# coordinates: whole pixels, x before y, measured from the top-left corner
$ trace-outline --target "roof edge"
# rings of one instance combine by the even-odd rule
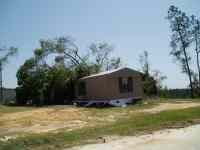
[[[128,67],[123,67],[119,68],[111,70],[98,73],[89,75],[90,76],[86,76],[79,79],[82,80],[96,77],[102,76],[109,75],[113,73],[118,72],[118,71],[126,69],[140,73],[142,73],[138,71]]]

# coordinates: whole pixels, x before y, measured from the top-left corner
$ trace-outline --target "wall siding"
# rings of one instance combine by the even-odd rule
[[[114,73],[96,77],[92,78],[84,79],[84,80],[86,83],[86,96],[78,97],[78,99],[87,100],[107,100],[120,98],[137,97],[142,97],[143,95],[142,86],[141,77],[139,73],[135,71],[132,71],[124,69]],[[133,87],[133,91],[128,93],[120,93],[119,87],[119,83],[118,79],[119,77],[128,78],[128,77],[132,77]]]

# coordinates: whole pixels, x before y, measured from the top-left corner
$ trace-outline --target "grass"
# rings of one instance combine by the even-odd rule
[[[200,98],[169,98],[161,97],[156,99],[158,100],[156,101],[165,102],[176,102],[174,103],[182,101],[197,102],[200,102]]]
[[[6,142],[0,142],[0,150],[22,150],[26,149],[47,150],[54,150],[69,147],[76,145],[89,143],[93,143],[97,142],[97,138],[101,136],[105,136],[120,135],[118,136],[132,135],[145,133],[165,128],[180,126],[185,126],[196,123],[196,120],[200,120],[200,107],[193,108],[189,108],[182,110],[173,110],[165,111],[155,114],[141,114],[135,115],[133,114],[127,118],[122,118],[113,123],[108,124],[94,127],[89,127],[68,132],[65,129],[61,130],[57,133],[30,134],[25,134],[22,136],[15,139],[9,140]]]
[[[28,111],[34,109],[33,107],[29,107],[25,106],[27,107],[23,106],[25,107],[19,106],[11,106],[1,105],[0,103],[0,114],[6,113],[10,113],[19,112]]]
[[[97,109],[95,108],[90,108],[90,109],[92,113],[99,113],[105,112],[105,113],[110,112],[114,111],[113,110],[117,112],[118,111],[120,112],[124,110],[132,110],[140,108],[141,109],[149,108],[156,105],[161,102],[167,102],[174,103],[185,100],[187,101],[194,102],[200,102],[200,100],[198,99],[176,99],[160,98],[152,98],[154,99],[147,98],[147,100],[144,100],[148,102],[145,106],[144,103],[144,101],[140,101],[133,105],[129,105],[126,109],[120,107],[116,107],[102,108]],[[18,112],[29,111],[34,109],[38,109],[36,107],[20,106],[13,106],[1,105],[0,103],[0,114],[7,113],[13,113]],[[39,108],[41,108],[40,106]]]
[[[158,105],[159,103],[158,101],[154,100],[149,100],[146,104],[145,101],[138,101],[137,103],[128,105],[126,108],[120,107],[111,107],[95,108],[89,108],[89,110],[92,115],[92,116],[101,117],[105,116],[106,115],[111,115],[115,113],[128,113],[129,111],[133,111],[138,110],[152,108],[154,106]]]

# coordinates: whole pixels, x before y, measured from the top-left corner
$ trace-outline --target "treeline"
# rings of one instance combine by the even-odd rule
[[[15,89],[5,88],[3,88],[3,93],[2,91],[3,95],[3,99],[1,101],[0,99],[0,103],[7,103],[14,102],[16,99],[16,93]]]
[[[176,98],[174,99],[178,98],[182,99],[183,98],[190,98],[190,89],[161,89],[159,92],[159,97],[164,98]]]

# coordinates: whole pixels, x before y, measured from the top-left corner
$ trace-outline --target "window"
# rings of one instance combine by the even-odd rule
[[[78,94],[79,96],[83,96],[86,95],[86,86],[85,82],[80,82],[78,88]]]
[[[119,87],[120,93],[126,93],[134,91],[133,90],[133,84],[132,77],[124,78],[120,77],[119,80]]]
[[[122,78],[122,87],[124,91],[128,91],[128,79],[126,78]]]

